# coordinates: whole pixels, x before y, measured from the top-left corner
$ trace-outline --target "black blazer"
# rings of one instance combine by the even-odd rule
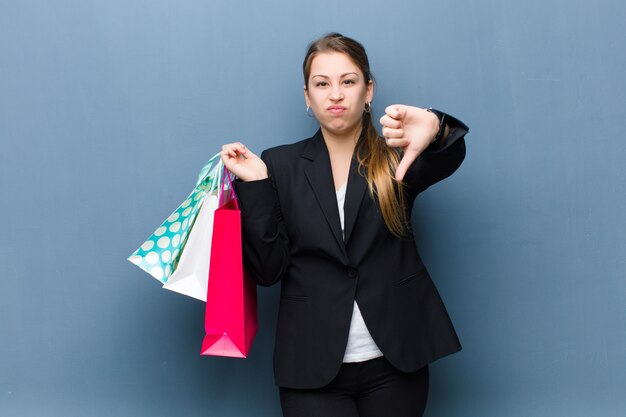
[[[417,251],[413,237],[399,239],[389,232],[383,220],[377,200],[371,198],[366,181],[357,171],[357,163],[354,157],[350,168],[345,199],[345,239],[343,239],[329,155],[322,134],[319,130],[313,137],[293,144],[280,146],[264,151],[261,156],[268,168],[269,179],[234,183],[242,214],[244,261],[247,271],[258,284],[268,286],[280,281],[282,285],[274,355],[276,385],[294,388],[316,388],[327,384],[338,374],[346,347],[355,298],[370,334],[389,362],[402,372],[415,371],[432,361],[461,349],[459,341],[440,297]],[[454,117],[446,116],[451,131],[443,149],[426,149],[411,166],[405,177],[409,216],[416,196],[431,185],[449,176],[458,168],[465,156],[464,136],[469,129]]]

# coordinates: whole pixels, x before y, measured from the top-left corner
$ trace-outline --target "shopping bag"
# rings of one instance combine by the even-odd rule
[[[223,165],[220,160],[209,172],[212,181],[193,225],[174,271],[164,284],[163,288],[204,301],[206,300],[213,222],[213,213],[218,206],[218,200],[220,192],[219,187]]]
[[[233,191],[233,196],[225,195],[224,202],[214,213],[214,218],[205,319],[205,335],[200,354],[205,355],[236,357],[243,358],[247,357],[258,328],[256,284],[247,275],[243,267],[242,255],[241,214]],[[226,170],[224,175],[230,182],[230,175]]]
[[[206,301],[213,226],[214,212],[218,206],[218,192],[216,190],[211,192],[205,197],[186,242],[175,270],[163,285],[163,288],[204,301]]]
[[[161,282],[166,283],[178,265],[181,252],[186,244],[189,233],[196,219],[198,213],[207,194],[218,189],[223,165],[218,153],[205,164],[200,173],[195,188],[188,197],[132,255],[127,259]]]

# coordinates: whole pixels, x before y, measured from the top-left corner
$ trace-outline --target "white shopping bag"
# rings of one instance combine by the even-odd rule
[[[230,193],[230,190],[224,190],[220,187],[222,180],[223,164],[220,159],[215,165],[210,168],[208,174],[201,173],[199,178],[207,175],[212,178],[198,213],[174,271],[164,284],[163,288],[206,302],[213,227],[214,212],[218,207],[221,194]]]
[[[163,288],[207,302],[208,278],[212,237],[214,212],[218,207],[218,189],[208,194],[205,198],[189,235],[188,239],[182,252],[176,269],[164,284]]]

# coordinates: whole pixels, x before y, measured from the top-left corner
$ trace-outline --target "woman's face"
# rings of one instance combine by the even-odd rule
[[[366,84],[363,74],[359,68],[346,54],[334,52],[316,54],[311,63],[310,73],[308,81],[308,89],[306,85],[304,91],[306,103],[313,111],[323,130],[336,135],[344,135],[358,132],[361,126],[365,102],[371,102],[373,95],[373,84],[371,80]]]

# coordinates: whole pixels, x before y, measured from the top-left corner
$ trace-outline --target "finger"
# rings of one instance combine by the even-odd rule
[[[386,139],[386,142],[387,146],[392,147],[399,147],[403,148],[409,145],[409,141],[405,139]]]
[[[240,160],[241,154],[237,150],[238,147],[233,147],[229,144],[230,145],[225,145],[223,150],[221,153],[221,159],[224,165],[229,171],[235,175],[239,176],[239,172],[237,172],[237,166],[241,165]]]
[[[226,148],[220,152],[220,157],[225,166],[230,169],[231,165],[231,160],[232,162],[235,158],[231,153],[230,149]]]
[[[222,147],[222,149],[237,149],[241,151],[245,150],[247,148],[240,142],[236,142],[234,143],[224,144]]]
[[[402,122],[399,120],[393,119],[391,116],[387,115],[383,115],[380,120],[380,124],[384,127],[393,128],[399,128],[402,126]]]
[[[404,137],[404,130],[402,129],[396,129],[386,128],[386,127],[382,129],[382,133],[385,138],[400,138]]]
[[[387,115],[392,118],[398,120],[402,120],[406,114],[406,106],[397,104],[389,106],[385,109],[386,116]]]
[[[254,158],[258,158],[259,157],[250,150],[243,145],[240,146],[242,147],[237,147],[238,156],[242,157],[244,159]]]
[[[231,159],[237,157],[237,151],[233,148],[228,148],[223,151],[226,156]]]
[[[407,149],[404,154],[402,159],[396,169],[396,181],[402,181],[408,169],[417,158],[420,152],[415,150]]]
[[[239,142],[235,143],[233,143],[224,145],[222,146],[223,152],[227,155],[234,158],[238,156],[239,155],[244,154],[246,153],[246,149],[244,145]]]
[[[258,158],[258,156],[249,149],[247,148],[245,148],[245,152],[244,157],[247,158]]]

